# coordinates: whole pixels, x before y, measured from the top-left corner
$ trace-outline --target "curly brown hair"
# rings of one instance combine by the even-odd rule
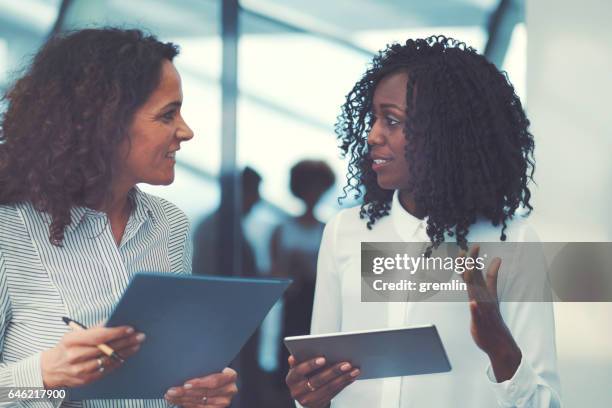
[[[61,246],[66,226],[70,224],[70,211],[75,205],[94,208],[108,198],[117,163],[117,146],[127,137],[135,111],[145,102],[159,84],[163,59],[172,61],[178,53],[178,47],[171,43],[162,43],[154,36],[135,29],[103,28],[74,31],[55,36],[42,46],[23,76],[2,96],[8,107],[0,119],[0,205],[30,201],[37,210],[50,214],[49,239],[54,245]]]
[[[393,191],[383,189],[378,185],[367,140],[373,122],[372,101],[375,89],[382,78],[399,71],[409,72],[406,94],[406,117],[403,131],[407,141],[405,156],[409,164],[410,190],[416,204],[427,216],[427,233],[434,248],[445,240],[445,233],[456,238],[458,245],[466,250],[469,228],[480,216],[501,227],[500,240],[505,240],[507,223],[521,206],[531,211],[529,182],[534,180],[534,139],[529,130],[530,123],[508,78],[483,56],[464,43],[444,36],[433,36],[425,39],[409,40],[404,44],[392,44],[375,56],[370,67],[347,96],[336,126],[336,130],[343,154],[349,157],[347,184],[343,192],[356,191],[355,198],[363,197],[360,216],[367,219],[367,227],[371,229],[377,220],[389,214]]]

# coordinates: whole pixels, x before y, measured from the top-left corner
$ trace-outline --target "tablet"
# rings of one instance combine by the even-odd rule
[[[288,337],[284,339],[285,345],[298,361],[303,361],[320,356],[324,356],[330,364],[346,361],[361,369],[360,380],[447,372],[451,370],[450,363],[435,325],[416,327],[348,332],[314,335]]]
[[[179,275],[167,273],[139,273],[135,275],[106,323],[107,327],[130,325],[147,336],[138,353],[128,358],[122,366],[101,379],[87,386],[69,389],[69,400],[96,399],[161,399],[170,387],[181,385],[187,380],[219,372],[231,362],[291,282],[287,279],[257,279],[208,276]]]

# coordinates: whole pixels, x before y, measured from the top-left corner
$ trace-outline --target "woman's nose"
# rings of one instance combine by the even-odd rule
[[[384,144],[384,137],[376,125],[377,124],[374,124],[371,129],[369,133],[368,132],[367,143],[370,145],[379,145]]]
[[[183,125],[177,130],[176,137],[182,140],[183,141],[187,141],[193,138],[194,134],[194,133],[190,127],[184,122],[183,121]]]

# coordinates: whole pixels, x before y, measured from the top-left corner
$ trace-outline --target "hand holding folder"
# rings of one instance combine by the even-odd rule
[[[192,404],[197,401],[197,403],[206,403],[217,406],[229,406],[233,397],[238,391],[236,384],[237,372],[230,368],[225,368],[222,372],[213,374],[200,378],[196,378],[188,381],[182,386],[174,387],[169,390],[164,397],[171,405],[183,406],[186,404]]]
[[[116,350],[124,350],[126,356],[136,353],[145,337],[144,333],[136,333],[132,327],[119,327],[120,331],[109,328],[97,327],[90,329],[78,322],[68,317],[61,318],[66,325],[79,334],[80,340],[72,340],[79,348],[83,348],[82,344],[89,336],[89,347],[98,349],[101,354],[97,354],[92,350],[82,350],[88,355],[89,359],[97,362],[97,370],[89,369],[84,374],[90,378],[79,375],[80,380],[92,382],[115,369],[125,362],[125,358]],[[181,386],[169,389],[164,397],[169,404],[181,406],[197,401],[201,403],[209,402],[218,405],[230,405],[233,397],[237,392],[236,380],[238,374],[230,368],[225,368],[222,372],[209,375],[204,377],[191,379]],[[103,338],[109,338],[116,335],[121,337],[107,344],[103,342]],[[105,363],[103,354],[109,358]],[[67,385],[69,382],[63,381],[61,385]],[[66,355],[75,353],[66,352]],[[75,334],[69,337],[75,338]],[[80,355],[79,359],[85,357]],[[94,367],[90,362],[89,366]]]
[[[147,340],[143,343],[140,351],[109,375],[83,387],[71,388],[68,396],[69,400],[99,399],[154,399],[163,398],[168,390],[221,371],[229,364],[291,282],[286,279],[256,279],[179,275],[152,273],[138,273],[133,279],[106,324],[109,327],[127,325],[147,334]],[[189,388],[183,387],[179,391],[189,393]]]

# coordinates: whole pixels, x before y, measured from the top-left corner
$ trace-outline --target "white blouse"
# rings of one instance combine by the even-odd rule
[[[480,408],[503,407],[526,407],[539,408],[560,406],[560,385],[557,371],[553,306],[551,302],[501,302],[500,309],[505,322],[522,351],[523,358],[515,375],[509,380],[497,384],[486,354],[477,347],[470,334],[470,314],[467,302],[361,302],[360,242],[427,242],[426,221],[418,219],[403,209],[395,193],[389,215],[377,220],[372,229],[368,231],[365,219],[360,219],[358,207],[341,211],[325,228],[318,259],[317,282],[311,330],[312,334],[420,325],[435,324],[446,349],[452,368],[448,373],[357,381],[346,388],[332,400],[332,408],[358,408],[459,407]],[[501,229],[483,221],[471,226],[468,242],[499,242]],[[508,241],[521,242],[537,241],[537,236],[519,216],[510,222],[506,232]],[[502,255],[502,267],[499,273],[498,290],[500,294],[510,286],[515,290],[529,290],[527,285],[521,287],[519,282],[511,282],[508,278],[508,260]],[[522,261],[513,260],[517,268],[526,267],[525,256]],[[533,267],[533,259],[529,259],[529,268]]]

